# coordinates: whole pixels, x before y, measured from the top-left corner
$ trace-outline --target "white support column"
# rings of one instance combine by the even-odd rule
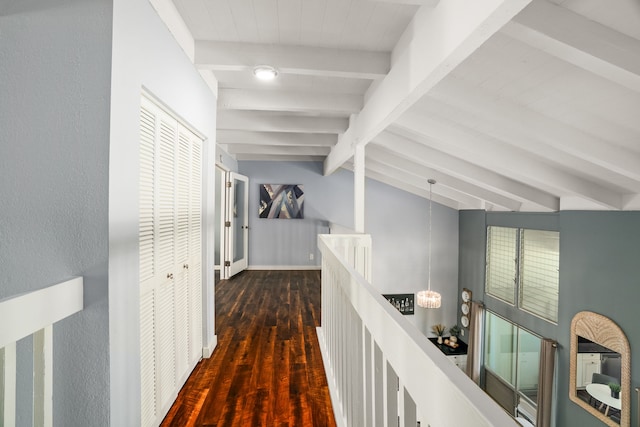
[[[53,344],[52,325],[49,325],[33,334],[33,427],[50,427],[53,425],[52,414],[52,395],[53,391],[52,382],[53,379],[52,374]]]
[[[13,342],[8,344],[4,348],[0,348],[0,387],[2,398],[0,401],[0,425],[7,426],[15,426],[16,420],[16,344]]]
[[[354,150],[354,230],[358,233],[364,233],[365,229],[365,178],[365,149],[364,145],[357,145]]]

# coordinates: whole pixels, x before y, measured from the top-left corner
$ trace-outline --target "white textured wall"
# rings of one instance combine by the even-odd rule
[[[109,112],[111,53],[111,1],[32,0],[0,3],[0,271],[0,298],[45,287],[77,275],[85,276],[84,311],[60,322],[54,328],[54,390],[53,414],[56,426],[107,426],[109,421],[109,376],[107,274],[108,250],[108,180]],[[19,367],[18,426],[30,425],[31,385],[30,342],[23,340],[19,345]]]
[[[140,401],[138,247],[138,152],[140,96],[144,88],[164,103],[180,117],[205,136],[205,194],[207,210],[204,220],[205,237],[204,288],[206,323],[204,341],[210,345],[215,342],[213,281],[214,261],[214,209],[213,188],[215,161],[215,131],[216,99],[192,64],[147,0],[113,0],[113,50],[110,164],[109,225],[109,271],[111,392],[110,425],[115,426],[135,426],[140,424]]]

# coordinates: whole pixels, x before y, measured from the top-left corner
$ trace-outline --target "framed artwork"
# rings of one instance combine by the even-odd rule
[[[414,315],[414,294],[383,294],[383,296],[399,311],[404,315]]]
[[[304,218],[303,210],[304,204],[304,186],[297,184],[260,184],[259,218],[263,218],[274,219],[278,218],[283,219],[300,219]]]

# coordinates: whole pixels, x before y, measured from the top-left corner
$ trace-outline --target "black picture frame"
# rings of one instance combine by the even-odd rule
[[[401,294],[383,294],[383,297],[389,301],[401,314],[406,315],[414,315],[415,303],[415,294],[411,293],[405,293]]]

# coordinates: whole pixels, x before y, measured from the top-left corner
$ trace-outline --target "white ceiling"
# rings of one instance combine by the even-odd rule
[[[437,180],[433,200],[456,209],[484,209],[498,211],[552,211],[562,209],[617,210],[640,209],[640,0],[359,0],[172,0],[195,41],[194,62],[205,76],[212,72],[219,85],[218,144],[239,160],[291,160],[324,161],[326,174],[340,167],[351,168],[354,145],[365,145],[367,176],[427,198],[429,177]],[[252,75],[253,66],[266,63],[279,69],[279,78],[270,83],[258,82]]]

